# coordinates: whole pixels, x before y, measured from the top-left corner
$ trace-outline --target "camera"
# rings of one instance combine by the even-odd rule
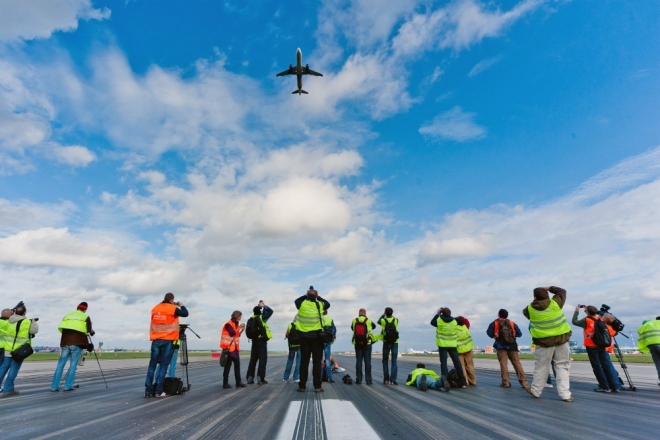
[[[605,304],[602,304],[601,307],[600,311],[604,314],[604,313],[608,313],[611,308],[611,307]]]
[[[578,305],[579,308],[586,308],[586,305]]]

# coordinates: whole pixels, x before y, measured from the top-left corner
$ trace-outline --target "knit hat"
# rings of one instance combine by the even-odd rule
[[[78,305],[77,309],[82,311],[86,311],[88,307],[88,303],[86,302],[82,302]]]
[[[256,315],[261,315],[261,308],[259,306],[255,306],[253,309],[253,314]]]

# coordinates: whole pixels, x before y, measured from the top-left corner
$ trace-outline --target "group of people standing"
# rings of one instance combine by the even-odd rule
[[[544,388],[549,386],[550,369],[555,373],[558,394],[563,401],[572,402],[569,374],[571,329],[562,311],[566,298],[566,291],[558,286],[534,288],[533,301],[521,312],[528,319],[535,359],[533,379],[530,386],[519,359],[516,339],[522,336],[521,328],[508,318],[508,311],[502,308],[485,333],[493,340],[500,366],[502,388],[510,388],[508,362],[512,364],[519,382],[523,389],[536,398],[540,397]],[[331,349],[336,333],[336,327],[328,312],[330,305],[311,285],[306,294],[293,301],[298,311],[294,320],[288,325],[285,335],[289,342],[289,353],[283,379],[286,383],[292,371],[299,392],[305,391],[309,376],[309,363],[312,362],[312,382],[315,392],[323,392],[322,379],[333,382],[332,370],[338,368],[331,355]],[[236,387],[246,387],[249,383],[266,384],[267,344],[272,335],[268,322],[274,311],[261,300],[246,323],[242,323],[242,312],[234,311],[222,328],[220,346],[228,354],[223,373],[223,388],[230,388],[229,375],[233,366]],[[448,307],[438,309],[430,324],[435,327],[441,370],[440,375],[419,363],[405,383],[425,390],[429,388],[449,390],[448,357],[453,361],[456,387],[463,388],[477,383],[472,356],[473,342],[468,319],[461,316],[454,318]],[[166,375],[173,376],[180,336],[179,317],[188,317],[188,309],[180,302],[174,302],[174,295],[167,292],[163,301],[152,308],[150,329],[151,353],[145,384],[145,397],[166,397],[163,386]],[[374,324],[363,308],[351,322],[356,358],[356,384],[372,384],[371,359],[373,343],[383,341],[382,357],[384,384],[397,385],[398,367],[399,320],[393,315],[393,309],[388,307]],[[617,334],[614,317],[593,306],[577,306],[571,323],[583,329],[585,346],[598,383],[597,392],[617,392],[624,386],[610,359],[613,337]],[[3,309],[0,319],[0,382],[3,396],[17,395],[13,383],[24,360],[18,354],[40,330],[35,319],[27,319],[25,303],[21,302],[13,309]],[[77,364],[84,350],[94,350],[90,336],[94,335],[91,320],[87,313],[88,304],[83,302],[63,318],[58,328],[61,333],[60,356],[50,388],[53,393],[60,390],[64,366],[71,362],[64,382],[63,391],[73,391]],[[638,330],[638,348],[643,352],[652,354],[657,369],[660,386],[660,317],[643,323]],[[240,370],[240,339],[244,331],[253,344],[245,382],[242,381]],[[599,339],[604,328],[611,338],[608,347]],[[580,307],[586,311],[586,317],[578,319]],[[382,329],[376,334],[376,322]]]

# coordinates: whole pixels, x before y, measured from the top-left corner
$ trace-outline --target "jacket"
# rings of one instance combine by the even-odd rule
[[[553,347],[567,343],[570,339],[572,332],[570,331],[561,335],[544,338],[533,338],[533,343],[538,346],[543,347]],[[555,295],[551,298],[558,304],[560,308],[563,308],[566,300],[566,290],[555,286],[553,286],[548,290]],[[534,309],[542,311],[548,308],[550,304],[550,298],[546,299],[540,300],[535,300],[529,305]],[[523,310],[523,315],[529,319],[530,317],[526,306]]]

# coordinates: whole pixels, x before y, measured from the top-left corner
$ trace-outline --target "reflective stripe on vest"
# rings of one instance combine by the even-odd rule
[[[469,329],[465,325],[457,326],[457,349],[458,353],[465,353],[471,351],[473,347],[473,340],[470,333]]]
[[[320,314],[323,315],[324,307],[324,303],[319,301],[319,302],[308,300],[310,299],[306,299],[302,302],[294,321],[298,330],[304,333],[321,330],[321,322],[319,318],[319,308],[320,310]],[[320,305],[318,310],[316,304]]]
[[[544,338],[563,335],[570,332],[570,327],[559,305],[552,299],[547,309],[541,311],[534,308],[528,304],[528,311],[530,319],[530,332],[533,338]]]
[[[651,345],[655,345],[660,344],[660,320],[651,320],[653,321],[648,321],[644,324],[638,330],[638,348],[641,352],[645,353],[649,353],[648,346]]]
[[[230,319],[222,328],[221,337],[220,348],[225,349],[229,348],[229,352],[240,351],[240,336],[238,336],[238,330],[239,326],[234,321]],[[230,335],[226,328],[226,324],[229,324],[235,333],[235,336],[230,336]]]
[[[7,335],[8,337],[5,349],[10,352],[23,345],[27,343],[31,344],[31,340],[29,336],[29,332],[31,321],[25,318],[20,321],[15,323],[9,323],[7,331]],[[16,336],[16,329],[20,322],[20,325],[18,336]]]
[[[457,347],[457,323],[455,319],[448,323],[444,322],[440,316],[437,320],[436,337],[436,345],[439,347],[448,348]]]
[[[79,310],[77,310],[66,315],[58,327],[58,329],[61,333],[63,329],[75,330],[82,333],[86,335],[87,333],[87,326],[86,322],[89,316],[83,312]]]
[[[179,318],[175,314],[177,308],[175,305],[167,303],[159,303],[152,309],[151,316],[150,339],[151,341],[158,340],[166,340],[175,341],[179,339]]]

